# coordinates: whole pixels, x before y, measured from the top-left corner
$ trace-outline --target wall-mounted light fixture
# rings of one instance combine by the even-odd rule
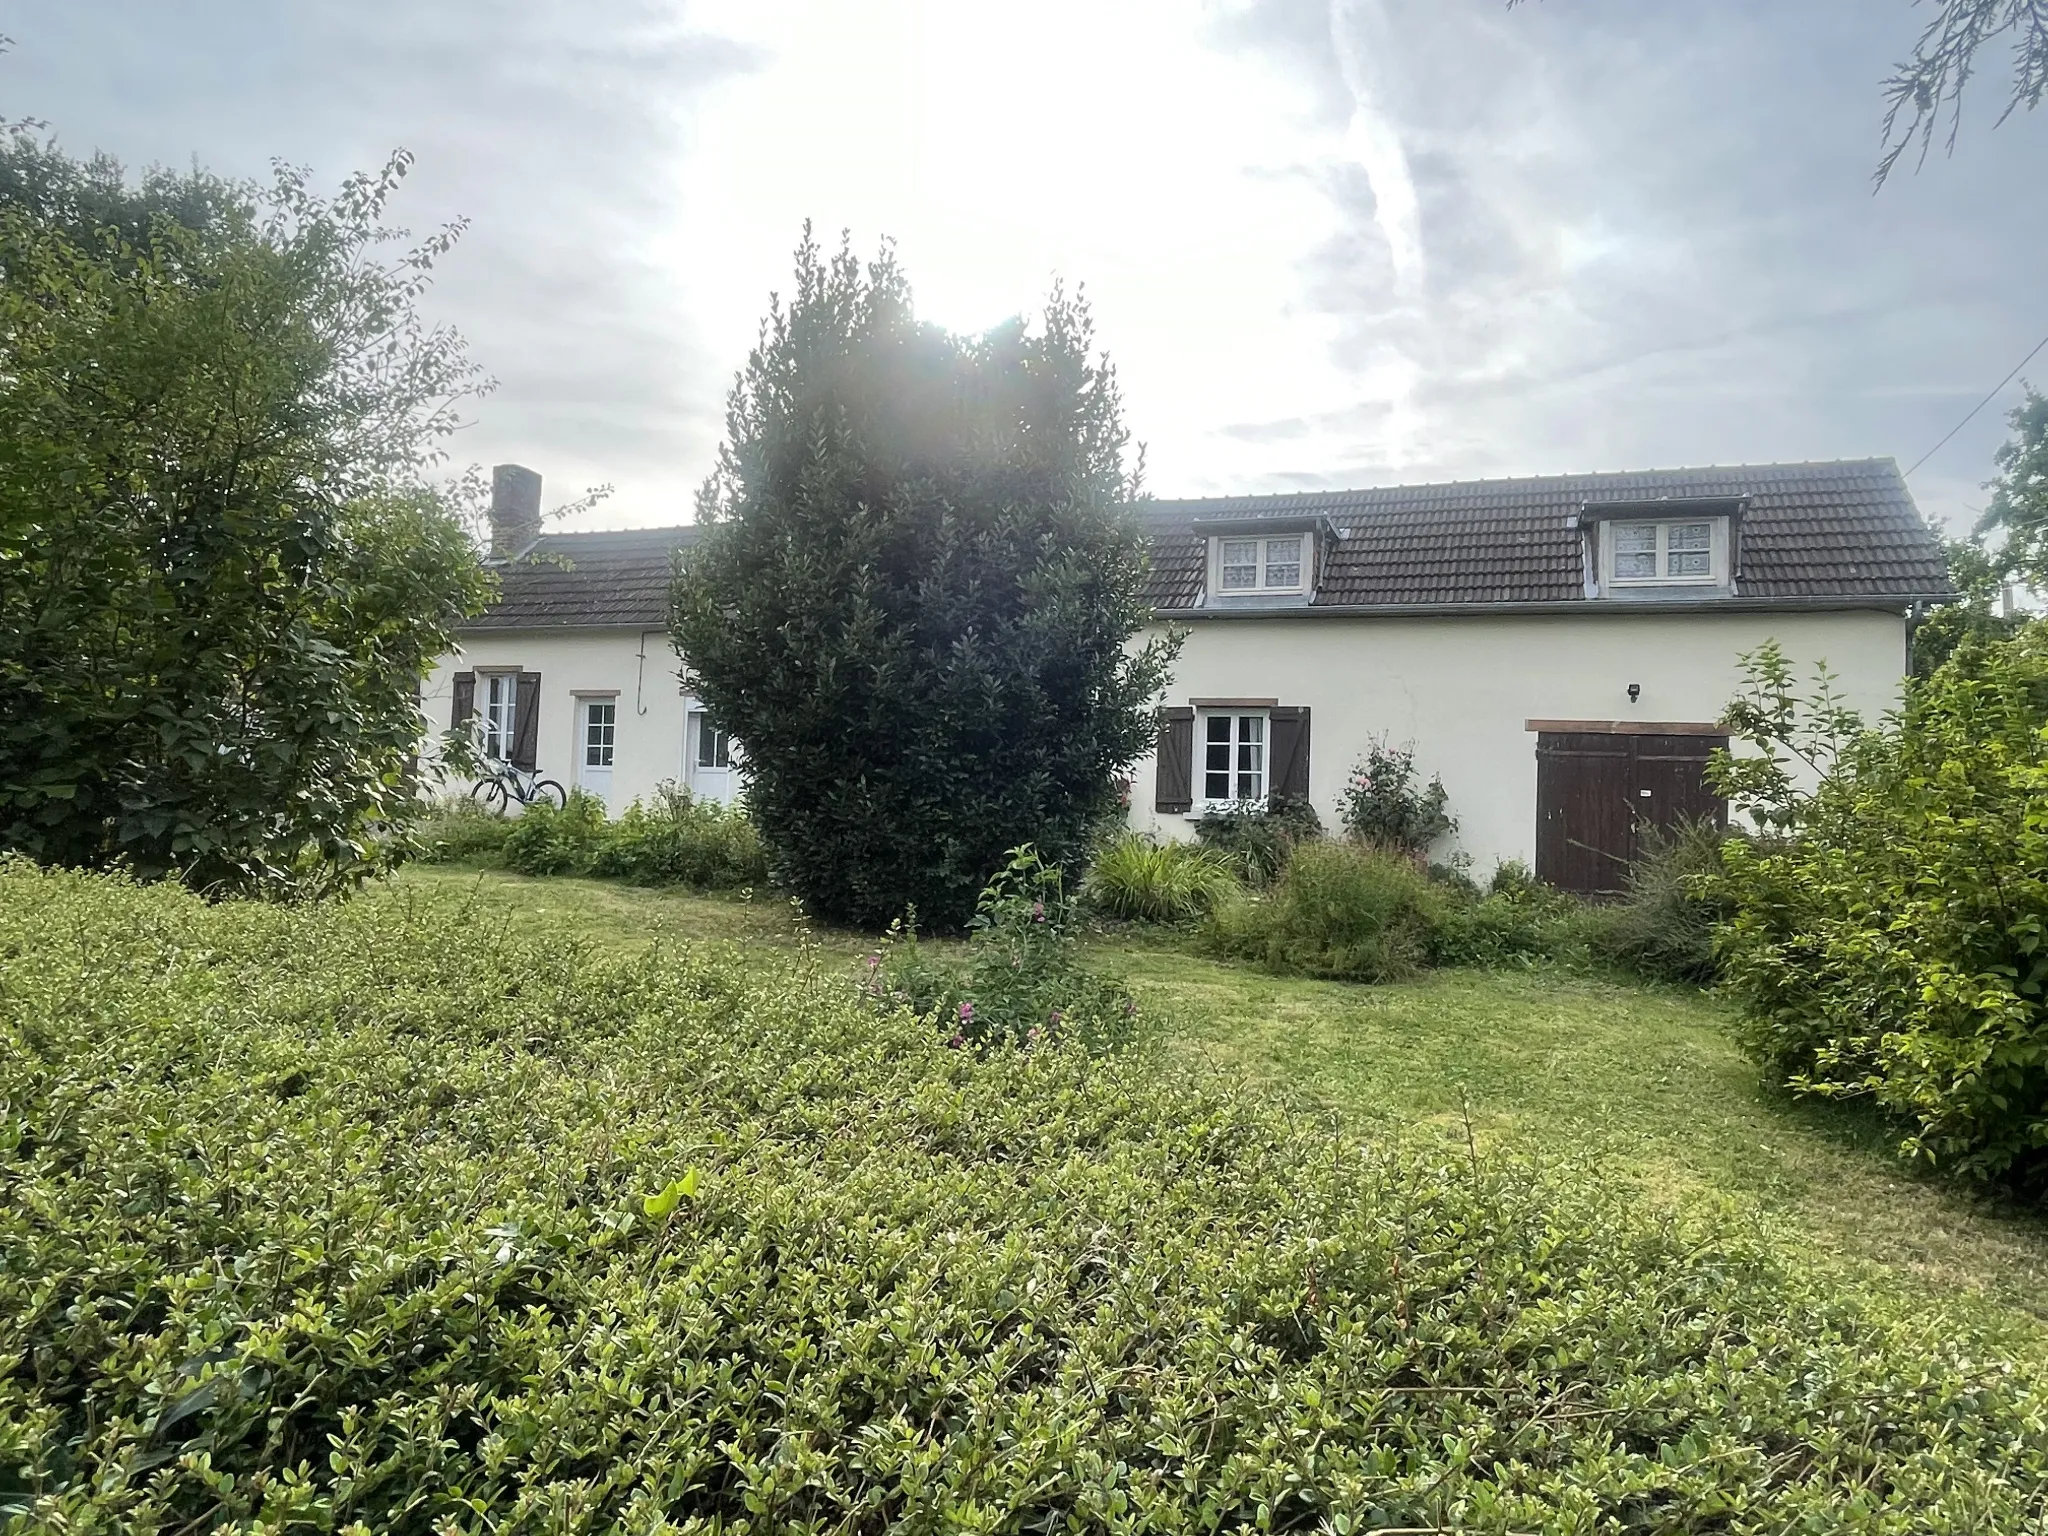
[[[1638,702],[1642,691],[1640,682],[1632,682],[1627,685],[1627,694],[1631,704]]]

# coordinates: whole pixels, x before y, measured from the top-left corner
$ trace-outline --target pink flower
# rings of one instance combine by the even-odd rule
[[[963,1001],[958,1006],[957,1012],[959,1020],[964,1024],[973,1022],[974,1012],[973,1004],[969,1001]]]
[[[1034,902],[1033,913],[1033,920],[1042,923],[1045,919],[1045,909],[1044,904],[1042,900]]]
[[[864,962],[871,971],[878,968],[881,963],[882,958],[879,952],[869,953]]]
[[[949,1047],[957,1049],[963,1047],[965,1043],[965,1039],[963,1035],[956,1032],[948,1041]]]
[[[1051,1012],[1048,1023],[1052,1026],[1057,1026],[1062,1022],[1063,1015],[1060,1010],[1056,1009]],[[1036,1030],[1032,1031],[1035,1035]]]
[[[1037,1026],[1033,1026],[1027,1033],[1027,1043],[1036,1043],[1041,1037],[1041,1031]]]

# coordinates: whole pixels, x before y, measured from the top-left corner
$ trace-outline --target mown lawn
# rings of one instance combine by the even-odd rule
[[[2048,1343],[2048,1220],[1908,1171],[1893,1159],[1882,1129],[1864,1114],[1797,1102],[1765,1089],[1729,1039],[1722,1005],[1698,994],[1554,973],[1443,972],[1412,983],[1372,987],[1278,978],[1203,958],[1173,936],[1143,933],[1102,938],[1092,947],[1098,964],[1123,976],[1155,1015],[1168,1021],[1173,1048],[1220,1056],[1242,1073],[1278,1082],[1327,1104],[1362,1130],[1416,1126],[1463,1144],[1469,1127],[1481,1157],[1493,1145],[1550,1158],[1595,1160],[1603,1173],[1660,1200],[1731,1199],[1790,1241],[1854,1266],[1875,1266],[1908,1287],[1979,1297],[1988,1316],[2003,1316]],[[789,907],[776,900],[694,896],[594,881],[552,880],[414,866],[381,899],[402,899],[409,888],[469,886],[508,923],[533,922],[610,946],[682,941],[790,945],[798,935]],[[827,931],[816,938],[851,961],[870,941]]]

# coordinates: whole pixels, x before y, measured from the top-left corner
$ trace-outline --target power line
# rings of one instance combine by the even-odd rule
[[[2048,346],[2048,336],[2044,336],[2015,367],[1946,434],[1904,473],[1910,477],[1943,447],[1987,405],[1991,403],[2034,357]]]

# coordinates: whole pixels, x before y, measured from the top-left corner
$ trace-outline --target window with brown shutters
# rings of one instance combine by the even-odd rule
[[[514,725],[510,759],[513,766],[528,772],[536,770],[541,675],[536,672],[523,672],[518,675]]]
[[[1155,809],[1162,814],[1184,814],[1192,808],[1193,748],[1195,713],[1191,708],[1162,710],[1159,741],[1155,764]]]
[[[453,679],[453,704],[451,720],[451,730],[460,731],[464,729],[475,714],[476,675],[473,671],[457,672]]]
[[[1271,759],[1269,785],[1269,795],[1304,801],[1309,797],[1310,713],[1309,708],[1277,706],[1269,709]]]

